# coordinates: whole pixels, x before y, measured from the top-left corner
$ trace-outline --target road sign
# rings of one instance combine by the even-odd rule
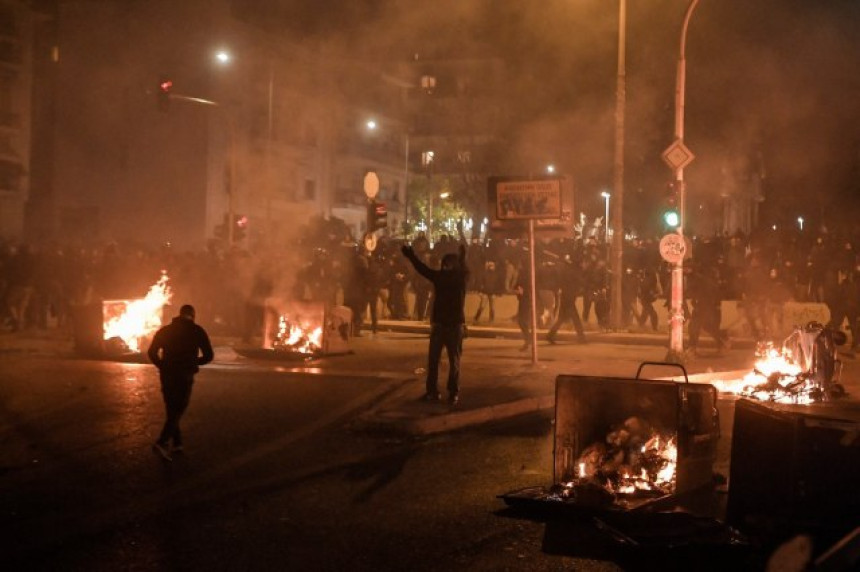
[[[363,186],[364,191],[368,199],[374,199],[378,193],[379,189],[379,181],[378,177],[375,172],[371,171],[365,174]]]
[[[695,157],[693,153],[685,146],[682,140],[677,139],[663,152],[662,157],[669,167],[675,170],[682,169],[691,163]]]
[[[494,193],[496,216],[497,220],[559,219],[562,217],[562,206],[561,179],[541,179],[539,180],[511,180],[499,181],[495,184]]]
[[[662,238],[659,244],[659,249],[661,257],[669,263],[676,264],[683,260],[687,252],[687,245],[684,237],[675,233],[669,233]]]
[[[374,252],[378,244],[378,240],[376,234],[369,232],[364,235],[363,242],[365,249],[370,252]]]

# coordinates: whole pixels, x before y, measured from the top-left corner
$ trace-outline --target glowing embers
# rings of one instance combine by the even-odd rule
[[[102,301],[103,325],[103,338],[106,352],[113,354],[132,353],[140,352],[144,340],[149,339],[162,324],[163,308],[170,303],[173,294],[168,284],[169,279],[166,272],[162,272],[160,279],[151,287],[145,297],[141,299]]]
[[[633,416],[629,418],[619,427],[612,430],[602,442],[596,442],[585,448],[575,462],[576,478],[556,485],[551,492],[558,500],[571,501],[590,506],[606,506],[613,505],[626,508],[637,502],[674,494],[677,462],[677,437],[672,434],[662,434],[641,418]]]
[[[322,324],[315,324],[296,316],[291,318],[286,315],[280,315],[278,319],[278,327],[272,342],[272,348],[275,350],[292,352],[310,355],[321,351],[323,330]]]

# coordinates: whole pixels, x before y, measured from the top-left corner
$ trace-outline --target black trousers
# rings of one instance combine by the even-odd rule
[[[575,295],[572,301],[564,298],[564,294],[559,310],[558,315],[554,323],[552,324],[548,333],[548,337],[553,337],[564,324],[569,321],[572,322],[574,329],[580,338],[584,336],[584,331],[582,322],[575,304]]]
[[[194,377],[194,373],[186,373],[166,372],[162,371],[160,375],[161,389],[166,411],[166,419],[157,443],[166,446],[172,441],[173,446],[182,446],[182,436],[179,424],[181,418],[189,405]]]
[[[459,391],[460,362],[464,336],[464,324],[450,325],[432,324],[430,336],[426,385],[426,393],[435,394],[438,390],[438,380],[439,362],[441,357],[442,349],[446,348],[449,365],[447,388],[450,395],[456,395]]]

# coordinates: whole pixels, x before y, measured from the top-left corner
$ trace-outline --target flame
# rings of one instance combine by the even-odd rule
[[[654,433],[643,445],[624,452],[624,459],[626,464],[616,470],[607,469],[606,466],[595,466],[591,472],[587,468],[590,459],[578,460],[577,478],[570,482],[562,483],[563,487],[569,490],[578,485],[588,481],[597,483],[611,493],[619,495],[631,495],[641,491],[662,494],[670,494],[674,491],[677,462],[677,441],[675,436],[668,437]],[[617,453],[610,453],[607,457],[615,457]]]
[[[808,404],[813,402],[810,392],[815,388],[810,379],[804,377],[804,368],[797,361],[791,351],[787,348],[777,349],[770,343],[756,352],[758,357],[752,370],[741,379],[729,380],[716,380],[712,382],[719,392],[729,393],[760,400],[781,403]]]
[[[130,352],[139,352],[142,340],[152,335],[162,324],[162,311],[164,306],[170,303],[173,294],[168,284],[169,279],[166,272],[162,270],[162,274],[157,283],[151,286],[145,298],[123,302],[121,314],[105,318],[103,326],[103,339],[121,338]]]
[[[320,350],[322,346],[322,334],[323,330],[321,325],[316,325],[302,324],[299,320],[295,321],[291,321],[287,316],[281,315],[279,319],[278,331],[273,342],[273,348],[281,350],[307,354],[311,354]]]

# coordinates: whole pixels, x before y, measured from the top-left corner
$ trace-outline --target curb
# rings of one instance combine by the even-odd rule
[[[610,343],[628,345],[642,345],[664,347],[668,348],[669,342],[669,333],[664,334],[617,332],[586,332],[587,343]],[[493,327],[467,324],[468,332],[468,337],[479,338],[499,338],[517,340],[521,340],[522,336],[519,330],[515,328]],[[430,325],[426,323],[387,321],[378,321],[377,330],[398,333],[425,334],[429,335]],[[732,338],[732,349],[756,349],[756,344],[755,340],[748,338]],[[574,332],[558,332],[557,340],[579,346]],[[698,346],[710,349],[716,348],[716,343],[706,335]],[[546,331],[539,328],[538,333],[538,341],[545,341]],[[362,330],[370,331],[370,326],[364,323]]]

